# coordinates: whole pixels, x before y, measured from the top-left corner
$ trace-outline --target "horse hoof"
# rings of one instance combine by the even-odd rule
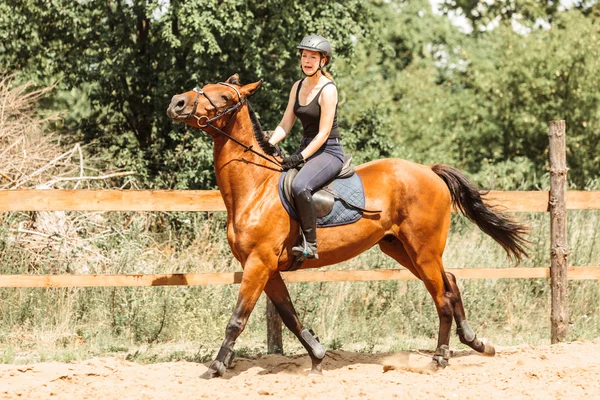
[[[433,361],[436,366],[440,369],[443,369],[447,367],[448,365],[448,360],[444,358],[444,357],[440,355],[437,355],[433,357]]]
[[[482,355],[486,356],[491,357],[495,356],[496,353],[495,348],[491,340],[482,337],[481,341],[484,346],[484,350],[482,354]]]
[[[322,376],[322,365],[321,360],[317,360],[313,359],[311,370],[308,375],[309,376]]]
[[[217,375],[214,371],[207,370],[209,371],[207,371],[201,375],[200,376],[199,378],[205,380],[214,379],[212,378],[218,377],[218,373]]]
[[[207,371],[203,373],[200,377],[200,379],[208,380],[211,379],[223,376],[224,373],[226,368],[225,368],[224,364],[216,360],[212,362]]]

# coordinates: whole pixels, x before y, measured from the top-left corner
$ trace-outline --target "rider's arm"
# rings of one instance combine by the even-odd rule
[[[319,101],[321,108],[321,115],[319,125],[319,132],[317,135],[302,152],[302,154],[305,160],[314,154],[325,142],[329,137],[332,127],[336,109],[337,101],[337,90],[335,85],[327,85],[322,92]]]
[[[291,89],[287,106],[282,119],[280,123],[276,128],[273,134],[268,142],[274,145],[278,143],[285,138],[287,134],[291,129],[296,121],[296,117],[294,113],[294,106],[296,93],[299,82],[296,82]]]

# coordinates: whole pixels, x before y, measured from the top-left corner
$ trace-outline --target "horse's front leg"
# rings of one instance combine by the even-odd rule
[[[233,347],[238,337],[244,329],[250,315],[269,278],[276,269],[276,260],[272,260],[271,266],[265,260],[258,257],[249,257],[245,264],[238,299],[232,315],[227,325],[225,338],[215,360],[210,364],[209,369],[200,377],[204,379],[209,379],[222,376],[233,359]]]
[[[276,272],[270,278],[265,288],[265,292],[274,304],[286,326],[293,332],[308,352],[312,362],[311,374],[322,374],[322,362],[325,356],[326,350],[312,331],[304,328],[297,315],[291,300],[289,293],[280,273]]]

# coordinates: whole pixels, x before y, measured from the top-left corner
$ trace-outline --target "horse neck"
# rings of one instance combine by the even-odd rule
[[[278,173],[272,165],[252,152],[245,152],[244,148],[226,137],[219,134],[214,139],[214,164],[217,183],[229,214],[238,206],[245,204],[252,200],[254,191],[268,179]],[[229,125],[228,134],[247,146],[252,145],[254,150],[261,151],[254,137],[254,133],[247,102],[233,117]]]

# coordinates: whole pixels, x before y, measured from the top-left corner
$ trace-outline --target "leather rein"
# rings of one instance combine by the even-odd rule
[[[192,117],[196,119],[200,129],[207,133],[206,128],[210,127],[221,135],[222,135],[228,138],[245,149],[244,153],[249,151],[277,166],[281,172],[283,170],[281,164],[277,161],[269,158],[253,149],[253,145],[249,146],[241,142],[225,132],[230,122],[243,105],[247,103],[247,99],[242,99],[239,90],[234,86],[224,82],[217,83],[232,88],[237,94],[238,98],[238,102],[234,105],[220,111],[219,108],[205,92],[200,88],[196,87],[192,90],[197,93],[192,110],[184,117],[181,119],[187,119]],[[216,115],[209,119],[208,116],[201,116],[199,117],[195,115],[199,101],[200,95],[203,95],[216,110]],[[229,116],[223,130],[220,129],[211,123],[218,120],[225,116]]]

